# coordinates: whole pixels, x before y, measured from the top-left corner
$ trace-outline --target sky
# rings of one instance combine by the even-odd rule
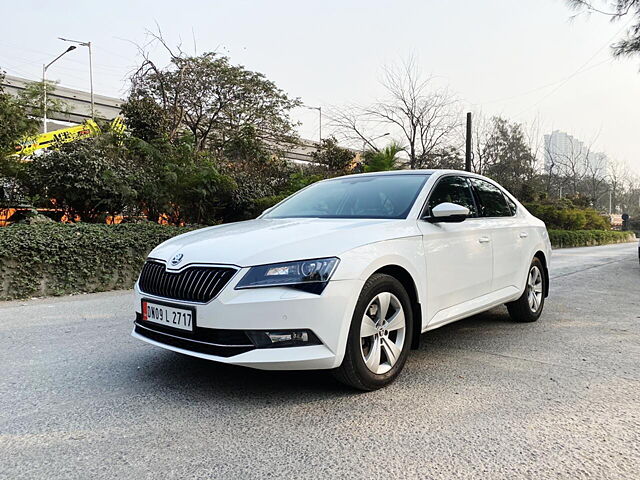
[[[43,66],[68,47],[57,36],[93,42],[95,93],[123,97],[126,93],[128,75],[140,60],[136,46],[148,41],[147,31],[160,27],[169,44],[181,43],[184,51],[201,53],[212,50],[229,56],[232,62],[265,74],[291,96],[300,98],[306,105],[328,109],[347,104],[369,104],[384,95],[380,80],[383,67],[413,58],[424,75],[433,75],[459,97],[461,109],[481,112],[485,116],[499,115],[528,125],[537,122],[543,134],[558,128],[571,134],[640,172],[640,58],[613,59],[609,46],[621,35],[630,18],[614,24],[600,15],[574,17],[564,0],[351,0],[192,1],[180,0],[85,2],[65,3],[24,1],[2,3],[0,17],[4,19],[0,40],[0,68],[11,74],[38,80]],[[48,78],[70,87],[89,89],[88,52],[82,47],[67,54],[48,70]],[[300,107],[292,115],[301,122],[300,133],[305,138],[318,138],[318,112]],[[160,64],[167,60],[159,47],[153,53]],[[326,118],[322,136],[331,133]]]

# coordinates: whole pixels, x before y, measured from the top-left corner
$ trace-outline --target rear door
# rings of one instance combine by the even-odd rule
[[[522,219],[516,215],[516,205],[502,191],[499,187],[487,181],[476,178],[469,178],[476,195],[481,220],[491,232],[493,248],[493,277],[491,291],[495,292],[510,287],[520,288],[523,266],[527,266],[529,259],[524,259],[528,254],[526,246],[526,238],[528,234],[522,223]]]
[[[418,225],[423,235],[423,239],[427,276],[427,315],[430,320],[441,311],[489,293],[491,286],[493,264],[492,260],[491,235],[483,218],[478,218],[477,209],[472,191],[466,177],[455,175],[449,175],[439,179],[429,196],[424,210]],[[452,202],[469,208],[471,213],[467,219],[459,223],[431,223],[422,219],[429,216],[432,208],[443,202]]]

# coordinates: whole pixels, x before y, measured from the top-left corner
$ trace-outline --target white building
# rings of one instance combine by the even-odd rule
[[[586,169],[595,172],[600,172],[604,177],[608,167],[608,159],[605,153],[592,151],[590,147],[580,140],[565,132],[555,130],[550,134],[544,135],[544,170],[548,174],[553,166],[554,173],[559,173],[563,167],[572,164],[577,166],[576,170],[585,173]]]

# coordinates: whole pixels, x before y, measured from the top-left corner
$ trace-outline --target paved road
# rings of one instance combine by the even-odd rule
[[[268,373],[221,365],[181,356],[144,344],[130,338],[132,297],[129,291],[0,304],[0,348],[2,363],[0,382],[0,478],[180,479],[203,478],[476,478],[480,479],[551,478],[638,479],[640,461],[640,272],[635,244],[558,251],[554,258],[552,295],[538,324],[511,324],[503,307],[424,335],[420,350],[413,352],[400,379],[388,388],[363,395],[346,390],[321,373]]]

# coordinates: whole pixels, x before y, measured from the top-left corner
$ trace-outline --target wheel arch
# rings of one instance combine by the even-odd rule
[[[543,251],[539,250],[534,254],[534,257],[539,259],[543,266],[543,272],[545,280],[545,289],[544,293],[545,299],[549,294],[549,275],[548,264],[546,256]]]
[[[413,332],[411,342],[411,349],[418,349],[419,345],[422,327],[422,310],[418,294],[416,283],[410,273],[403,267],[395,264],[392,264],[381,267],[373,273],[385,274],[395,278],[402,284],[410,298],[412,311]]]

